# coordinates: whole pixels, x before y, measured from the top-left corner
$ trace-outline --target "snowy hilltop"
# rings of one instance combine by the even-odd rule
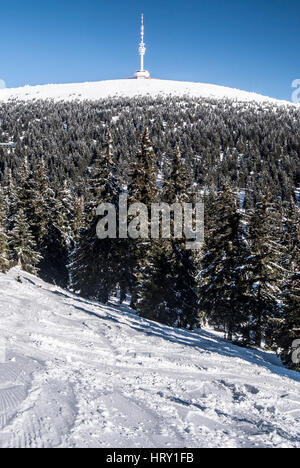
[[[275,99],[251,92],[210,84],[152,79],[143,79],[141,80],[131,79],[105,81],[67,84],[53,84],[34,86],[28,86],[12,89],[9,88],[0,90],[0,101],[19,100],[28,101],[40,99],[52,99],[56,101],[91,100],[96,100],[111,97],[159,96],[167,96],[169,95],[183,97],[183,96],[211,98],[226,98],[236,100],[242,102],[267,102],[292,105],[292,103],[285,101],[279,101]]]
[[[170,328],[136,317],[127,307],[107,306],[85,300],[15,269],[6,275],[0,274],[0,358],[0,447],[251,447],[300,447],[300,374],[283,368],[279,360],[271,353],[239,348],[208,331],[190,332]]]

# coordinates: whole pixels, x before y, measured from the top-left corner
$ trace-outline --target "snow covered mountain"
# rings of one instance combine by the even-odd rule
[[[281,101],[268,97],[253,93],[216,85],[199,83],[150,79],[139,80],[133,79],[117,80],[68,84],[54,84],[35,86],[28,86],[13,89],[9,88],[0,90],[0,101],[4,102],[10,100],[21,100],[28,101],[36,99],[52,99],[57,101],[88,100],[96,100],[109,97],[117,97],[124,96],[128,97],[141,96],[157,96],[161,95],[166,96],[171,95],[201,97],[228,98],[244,102],[254,101],[257,102],[269,102],[293,105],[292,103],[285,101]]]
[[[137,317],[126,307],[104,306],[85,300],[15,269],[4,275],[0,275],[0,447],[254,447],[300,447],[300,374],[284,369],[274,354],[238,348],[207,331],[193,333],[169,328]]]

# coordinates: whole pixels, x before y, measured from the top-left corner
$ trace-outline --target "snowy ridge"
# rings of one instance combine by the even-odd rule
[[[12,100],[30,101],[40,99],[52,99],[56,101],[91,100],[96,100],[104,98],[126,96],[125,97],[170,95],[200,97],[227,98],[243,102],[256,102],[260,103],[267,102],[285,105],[295,105],[290,102],[277,100],[272,98],[253,93],[211,84],[151,79],[139,80],[129,79],[67,84],[53,84],[34,86],[27,86],[20,88],[0,90],[0,101],[4,102]]]
[[[127,307],[105,306],[85,300],[15,269],[5,276],[0,273],[0,343],[6,342],[6,358],[0,364],[0,447],[300,447],[300,374],[284,369],[273,354],[239,348],[206,331],[191,333],[170,328],[138,318]],[[20,273],[22,282],[15,281]]]

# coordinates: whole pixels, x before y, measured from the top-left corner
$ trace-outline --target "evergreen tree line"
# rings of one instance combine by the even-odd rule
[[[11,170],[13,179],[17,178],[25,156],[32,167],[36,167],[42,157],[51,178],[52,187],[57,191],[66,179],[78,197],[86,194],[87,176],[96,159],[100,157],[105,137],[105,130],[109,126],[114,142],[114,154],[117,165],[117,174],[124,184],[128,184],[131,164],[138,152],[140,134],[145,126],[150,126],[150,135],[155,149],[155,164],[163,176],[167,169],[175,146],[179,144],[193,179],[203,187],[220,187],[227,181],[240,189],[246,189],[245,207],[253,207],[256,202],[257,194],[267,186],[274,195],[286,201],[295,196],[295,189],[300,187],[300,140],[299,136],[300,112],[298,108],[267,103],[239,103],[224,99],[164,97],[150,98],[124,98],[106,99],[95,102],[65,102],[37,101],[26,103],[14,101],[0,104],[0,142],[14,142],[13,147],[0,147],[0,179],[7,177],[6,172]]]
[[[69,280],[68,262],[69,255],[79,235],[83,220],[84,203],[82,199],[73,196],[66,181],[57,192],[52,188],[49,179],[49,175],[42,158],[36,169],[32,170],[25,156],[17,178],[13,178],[10,171],[6,173],[0,193],[0,239],[1,271],[5,272],[10,266],[17,266],[32,274],[40,274],[44,280],[67,287]]]
[[[293,368],[299,368],[292,360],[293,351],[292,344],[300,335],[299,209],[293,195],[287,202],[269,190],[257,191],[249,207],[242,192],[233,184],[230,178],[218,187],[197,184],[186,158],[182,157],[182,145],[175,145],[161,173],[148,128],[143,133],[136,156],[131,161],[127,185],[120,175],[111,131],[106,131],[105,143],[89,169],[89,175],[86,179],[84,196],[79,196],[67,179],[57,190],[42,157],[36,167],[32,167],[26,155],[16,176],[7,170],[4,175],[0,197],[0,269],[4,271],[15,265],[48,281],[67,287],[87,298],[107,303],[111,295],[118,293],[122,303],[129,294],[132,306],[140,316],[172,326],[192,329],[206,321],[224,331],[228,339],[240,344],[261,346],[264,342],[269,348],[279,350],[284,363]],[[162,201],[169,204],[190,202],[200,192],[205,205],[205,241],[202,251],[196,252],[186,249],[185,239],[177,239],[174,235],[167,239],[138,238],[134,239],[98,239],[96,229],[99,218],[95,210],[100,203],[112,203],[118,213],[119,196],[126,193],[129,203],[143,203],[149,210],[152,203]]]

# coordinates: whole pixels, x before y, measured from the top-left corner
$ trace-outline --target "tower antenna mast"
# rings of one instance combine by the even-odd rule
[[[139,79],[140,78],[150,78],[150,73],[144,69],[144,58],[146,51],[146,49],[144,41],[144,16],[142,13],[141,18],[141,41],[139,46],[140,64],[140,70],[136,72],[135,77]]]
[[[140,55],[141,59],[141,64],[140,71],[144,71],[144,54],[145,56],[146,50],[144,40],[144,16],[142,13],[141,20],[141,40],[139,50]]]

